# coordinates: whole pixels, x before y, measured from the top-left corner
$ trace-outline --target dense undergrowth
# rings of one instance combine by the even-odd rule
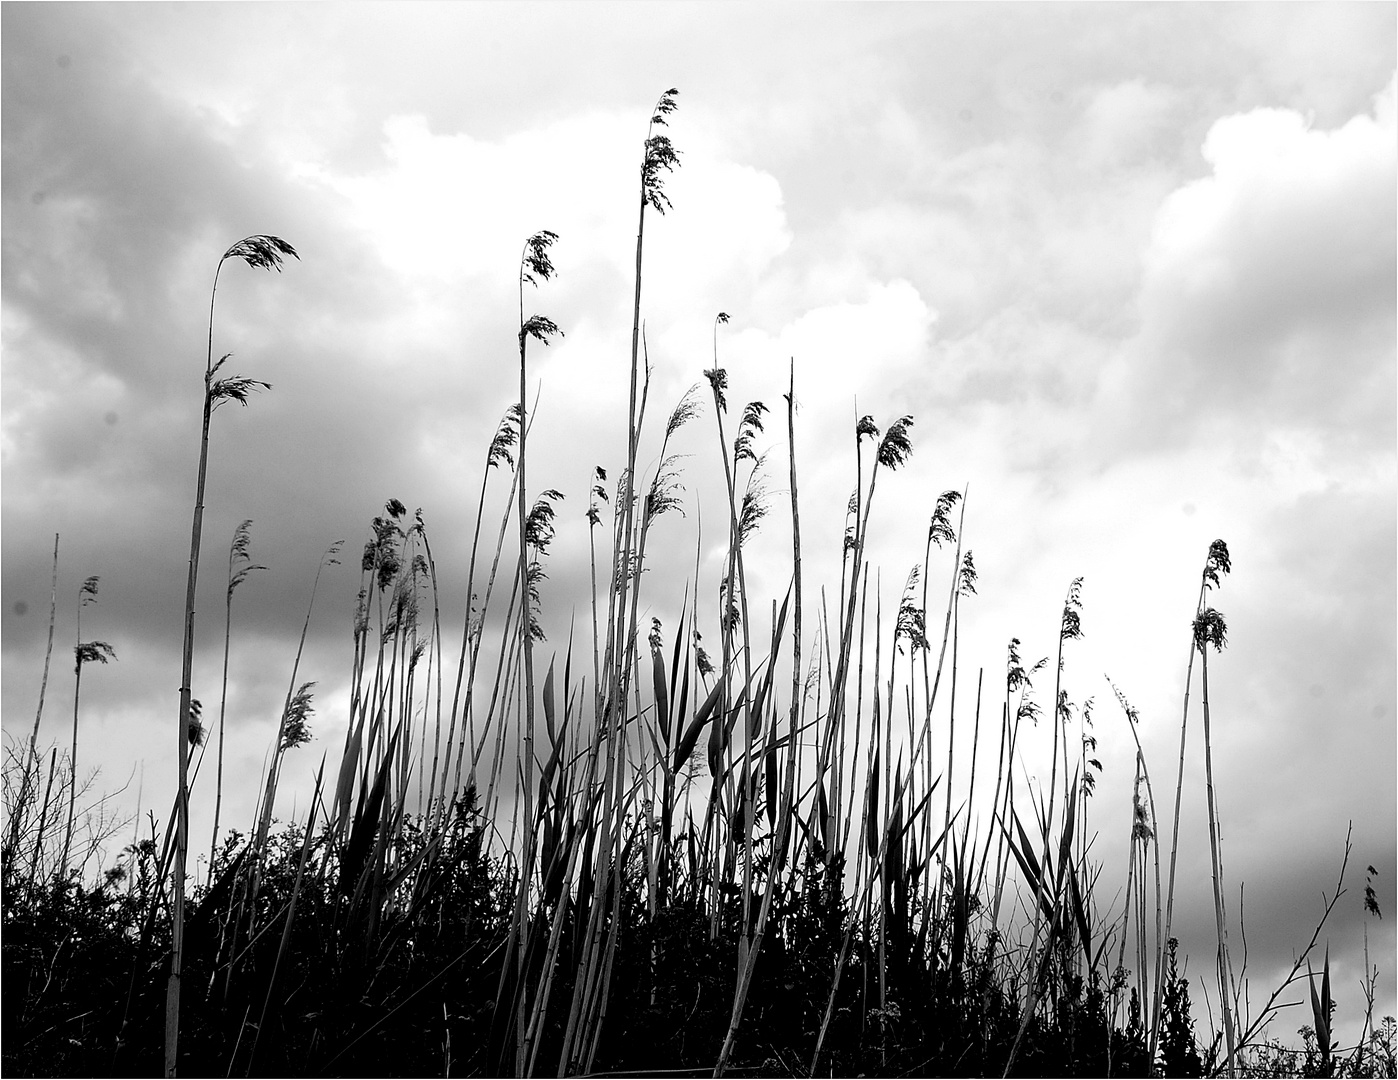
[[[279,832],[267,854],[257,905],[264,934],[250,942],[228,932],[229,888],[240,868],[241,838],[232,839],[219,859],[214,886],[194,893],[186,935],[185,992],[180,1068],[189,1074],[336,1075],[496,1075],[511,1072],[504,1020],[496,1007],[516,885],[513,868],[485,854],[480,816],[466,806],[441,848],[433,881],[420,897],[387,905],[371,928],[341,888],[328,842],[314,839],[304,868],[300,832]],[[155,845],[145,840],[128,854],[135,885],[116,874],[99,888],[6,880],[4,963],[5,1072],[10,1075],[148,1075],[161,1070],[169,941],[168,918],[143,901],[143,885],[157,874]],[[888,940],[855,929],[818,1072],[824,1075],[985,1075],[1003,1072],[1020,1020],[1018,1004],[979,946],[954,967],[907,931],[888,927]],[[714,936],[700,884],[678,880],[673,901],[652,915],[647,906],[638,844],[619,875],[617,941],[606,1017],[590,1071],[711,1071],[728,1031],[740,936],[727,929]],[[843,892],[819,864],[808,863],[792,892],[774,905],[732,1070],[742,1074],[797,1075],[807,1071],[852,913]],[[1023,1075],[1145,1075],[1146,1044],[1137,1002],[1123,1025],[1111,1025],[1105,985],[1082,975],[1067,955],[1054,960],[1052,1017],[1035,1017],[1025,1034],[1015,1070]],[[1186,1036],[1163,1051],[1170,1074],[1199,1073],[1183,980],[1169,1021]],[[572,987],[564,976],[540,1032],[540,1059],[553,1062],[561,1047]],[[566,972],[584,946],[576,903],[565,913],[559,952]],[[409,828],[387,861],[414,860],[422,852],[421,834]],[[725,928],[740,926],[736,895],[719,915]],[[525,957],[524,977],[537,977],[537,960]]]
[[[645,215],[669,210],[662,179],[680,160],[663,130],[676,105],[672,90],[658,102],[642,153],[626,459],[611,486],[601,465],[590,493],[592,629],[534,669],[558,490],[528,490],[528,350],[561,332],[545,315],[526,315],[525,292],[551,279],[551,231],[526,240],[519,269],[520,391],[485,450],[459,639],[447,629],[424,515],[390,499],[363,548],[345,743],[317,774],[306,820],[278,826],[275,801],[288,755],[307,740],[314,683],[299,681],[299,649],[253,821],[221,833],[224,695],[215,721],[189,688],[209,425],[218,406],[268,387],[255,379],[216,376],[212,300],[178,726],[180,798],[97,882],[83,876],[105,832],[74,818],[82,666],[116,658],[110,644],[77,640],[72,750],[41,752],[35,733],[6,756],[3,867],[3,1064],[7,1075],[841,1075],[1200,1075],[1222,1072],[1393,1075],[1394,1024],[1367,1019],[1357,1046],[1334,1045],[1328,959],[1312,992],[1314,1024],[1299,1052],[1263,1040],[1277,997],[1251,1016],[1230,959],[1214,804],[1209,802],[1218,939],[1219,1031],[1199,1032],[1171,937],[1180,798],[1191,715],[1185,706],[1174,804],[1158,813],[1145,757],[1138,752],[1124,905],[1099,904],[1091,801],[1099,772],[1088,702],[1072,703],[1061,684],[1067,646],[1082,634],[1081,578],[1067,588],[1055,656],[1030,664],[1011,640],[1002,677],[956,699],[961,605],[976,594],[976,564],[961,532],[964,491],[946,490],[929,509],[927,540],[896,609],[883,613],[865,549],[877,528],[876,497],[912,452],[913,417],[857,421],[849,447],[855,481],[842,536],[840,580],[818,593],[803,580],[794,369],[786,391],[786,446],[765,430],[776,418],[761,400],[730,413],[715,320],[714,365],[654,433],[645,426],[652,374],[640,323]],[[697,614],[700,580],[653,581],[650,530],[682,500],[673,435],[709,412],[727,503],[727,541],[712,620]],[[784,596],[750,595],[745,552],[773,501],[764,494],[769,455],[785,454],[792,550]],[[1208,657],[1225,646],[1226,622],[1209,601],[1232,567],[1225,543],[1216,540],[1203,562],[1185,686],[1199,701],[1204,766],[1212,777]],[[187,805],[201,778],[215,815],[207,877],[191,876]],[[254,570],[247,522],[229,546],[223,649],[228,668],[235,592]],[[219,260],[278,270],[295,249],[279,237],[249,236]],[[1052,731],[1052,756],[1027,768],[1020,733],[1042,723]],[[1136,711],[1112,688],[1133,734]],[[680,612],[668,631],[651,610]]]

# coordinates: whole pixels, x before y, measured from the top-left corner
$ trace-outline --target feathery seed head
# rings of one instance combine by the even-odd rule
[[[532,337],[544,344],[548,345],[552,336],[565,336],[563,332],[552,320],[543,315],[535,314],[526,319],[522,324],[519,333],[519,339],[521,348],[528,338]]]
[[[726,577],[719,582],[720,602],[720,627],[725,634],[731,633],[741,626],[741,611],[736,596],[731,594],[728,587],[728,581]]]
[[[555,536],[555,528],[553,524],[555,512],[552,502],[564,499],[564,495],[555,489],[548,489],[542,493],[540,497],[534,504],[526,520],[525,533],[526,543],[541,553],[545,551]]]
[[[251,519],[246,519],[236,528],[230,549],[230,560],[247,561],[250,557],[250,528],[253,523]]]
[[[604,485],[606,480],[606,471],[600,466],[596,466],[594,470],[594,478],[595,482],[591,490],[591,496],[587,516],[589,523],[594,526],[600,524],[601,518],[599,503],[605,503],[609,501],[609,496]]]
[[[716,367],[705,371],[704,375],[711,387],[719,413],[726,413],[726,398],[724,392],[727,387],[727,374],[726,369]]]
[[[663,460],[647,493],[644,512],[651,521],[672,510],[680,510],[683,517],[683,511],[678,494],[685,489],[678,481],[678,473],[674,467],[679,455],[671,455]],[[605,499],[605,491],[599,486],[593,490],[601,493]]]
[[[1377,895],[1372,884],[1372,879],[1378,876],[1378,872],[1372,864],[1367,867],[1365,891],[1363,906],[1365,913],[1371,913],[1382,920],[1382,914],[1377,899]]]
[[[884,436],[878,450],[878,461],[880,465],[894,470],[904,464],[912,452],[912,445],[907,431],[913,424],[913,417],[905,414],[891,425]]]
[[[1217,652],[1221,652],[1226,644],[1227,627],[1222,613],[1212,608],[1208,608],[1193,621],[1194,640],[1197,649],[1203,654],[1207,645],[1212,644]]]
[[[271,383],[239,376],[232,376],[222,379],[211,381],[207,390],[211,403],[211,408],[215,409],[226,401],[235,401],[242,406],[247,407],[249,395],[254,392],[271,389]]]
[[[666,135],[652,135],[648,133],[641,172],[643,204],[648,205],[663,215],[671,205],[663,189],[663,172],[672,172],[679,163],[679,153]],[[650,125],[652,130],[658,126],[668,126],[665,118],[677,108],[676,98],[678,91],[672,88],[666,91],[659,100],[651,118]]]
[[[299,256],[293,247],[283,239],[272,235],[259,234],[247,237],[230,247],[223,256],[220,263],[231,258],[242,259],[251,267],[271,269],[281,271],[283,257],[288,255],[299,260]]]
[[[1226,544],[1222,539],[1217,539],[1211,543],[1203,575],[1206,587],[1218,587],[1220,583],[1220,575],[1225,575],[1231,572],[1231,561]]]
[[[702,636],[696,628],[693,632],[693,638],[697,668],[701,676],[708,677],[713,674],[713,665],[707,653],[702,645]]]
[[[950,522],[950,512],[961,497],[961,492],[953,490],[946,490],[938,497],[929,527],[928,540],[940,548],[944,542],[953,544],[956,538],[954,530]]]
[[[670,415],[666,425],[665,434],[666,441],[673,436],[680,428],[697,414],[699,409],[699,402],[696,400],[699,388],[698,384],[694,384],[685,393]]]
[[[914,566],[910,572],[901,601],[896,623],[895,642],[898,652],[903,653],[902,639],[907,639],[910,648],[914,651],[927,649],[929,644],[925,632],[925,611],[916,604],[916,588],[919,578],[919,567]]]
[[[80,668],[84,663],[97,662],[105,664],[117,658],[112,646],[104,641],[92,641],[79,644],[75,646],[75,653],[76,665]]]
[[[1063,610],[1060,634],[1062,640],[1081,639],[1083,635],[1081,627],[1080,612],[1082,607],[1081,598],[1082,577],[1078,577],[1071,582]]]
[[[959,574],[959,583],[958,587],[961,595],[966,596],[975,595],[977,591],[976,586],[978,575],[974,565],[972,551],[968,549],[963,555],[962,564]]]
[[[230,548],[230,574],[227,589],[227,596],[231,597],[235,589],[242,584],[253,571],[268,569],[264,565],[252,564],[250,552],[250,528],[253,520],[244,520],[236,529]]]
[[[541,590],[543,581],[547,580],[547,575],[537,558],[528,565],[526,572],[526,579],[530,604],[528,609],[529,619],[528,635],[532,641],[545,641],[546,637],[538,617],[542,610]]]
[[[755,531],[770,509],[764,484],[758,478],[757,467],[755,466],[742,500],[739,516],[739,545],[743,546]]]
[[[512,470],[515,462],[510,451],[518,442],[519,420],[519,407],[516,403],[511,405],[502,418],[490,445],[487,461],[487,468],[498,466],[503,460]]]
[[[289,702],[285,712],[280,749],[285,750],[305,744],[311,737],[308,720],[313,710],[312,705],[314,680],[302,684]]]
[[[746,458],[756,463],[757,457],[752,447],[756,435],[764,430],[762,416],[769,410],[762,401],[754,401],[745,405],[734,446],[734,465]]]
[[[1139,722],[1139,712],[1127,699],[1122,691],[1108,678],[1108,681],[1111,686],[1115,696],[1130,722],[1134,725]]]
[[[550,230],[544,230],[535,234],[526,241],[524,252],[521,262],[521,283],[537,286],[538,279],[549,280],[556,272],[548,253],[549,249],[558,239],[558,235]]]
[[[671,88],[663,93],[656,106],[651,121],[652,125],[667,126],[664,118],[677,109],[677,104],[675,100],[679,92],[676,88]]]
[[[1007,673],[1007,691],[1012,692],[1022,687],[1027,690],[1032,687],[1032,677],[1048,664],[1048,657],[1043,658],[1030,668],[1026,670],[1023,666],[1018,648],[1021,643],[1018,638],[1012,638],[1008,648]]]
[[[401,516],[405,509],[399,500],[393,499],[385,506],[391,517],[375,517],[372,522],[373,538],[366,543],[361,564],[362,571],[366,573],[375,571],[378,588],[382,591],[391,583],[398,573],[401,563],[396,543],[404,536],[402,529],[395,524],[393,517]]]

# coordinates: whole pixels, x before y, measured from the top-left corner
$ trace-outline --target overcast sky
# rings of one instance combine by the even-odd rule
[[[194,696],[217,701],[226,549],[235,524],[251,517],[258,574],[238,593],[230,703],[231,821],[248,821],[321,551],[343,537],[352,557],[326,575],[301,676],[319,681],[313,743],[292,760],[301,784],[343,735],[357,553],[385,499],[424,509],[451,624],[459,621],[481,458],[517,386],[514,287],[523,239],[552,228],[558,276],[531,298],[567,335],[534,357],[531,383],[540,389],[529,486],[565,492],[544,602],[554,644],[586,616],[587,494],[593,465],[621,472],[637,175],[647,117],[662,90],[681,90],[670,133],[683,156],[667,187],[674,210],[649,222],[644,305],[657,419],[712,365],[714,314],[732,315],[717,339],[733,402],[766,400],[781,430],[787,362],[795,358],[806,580],[835,591],[856,416],[915,416],[913,460],[881,485],[874,520],[884,603],[894,608],[940,490],[970,486],[964,537],[980,569],[980,595],[963,608],[962,670],[998,685],[1011,636],[1031,659],[1052,652],[1068,582],[1082,575],[1085,640],[1069,645],[1067,687],[1076,702],[1095,694],[1103,764],[1096,854],[1123,863],[1134,750],[1103,673],[1137,705],[1159,799],[1172,789],[1191,618],[1209,542],[1227,541],[1235,569],[1213,601],[1228,617],[1230,647],[1209,665],[1217,782],[1232,910],[1242,884],[1254,988],[1308,939],[1353,820],[1355,855],[1328,937],[1343,1030],[1358,1022],[1364,926],[1382,972],[1380,1008],[1393,1012],[1395,956],[1395,507],[1395,9],[1391,4],[1161,5],[74,5],[5,3],[3,26],[3,721],[9,738],[28,735],[42,671],[53,533],[61,534],[58,634],[42,737],[69,737],[74,619],[82,579],[101,575],[100,601],[83,612],[83,638],[110,641],[119,660],[85,672],[80,759],[123,807],[169,811],[180,640],[210,283],[222,251],[252,232],[282,235],[302,253],[280,276],[229,263],[220,281],[215,348],[233,371],[274,384],[247,409],[221,409],[214,419]],[[723,539],[711,410],[681,434],[687,517],[665,520],[647,605],[673,619],[700,543],[702,601],[712,622]],[[1180,935],[1200,975],[1213,948],[1201,758],[1192,751],[1187,773]],[[774,511],[751,575],[759,609],[786,588],[785,526]],[[784,439],[771,437],[770,488],[777,509],[787,500]],[[1363,917],[1364,867],[1373,864],[1384,921]],[[195,796],[195,836],[210,813],[208,788]],[[1289,1010],[1276,1029],[1288,1038],[1310,1013]]]

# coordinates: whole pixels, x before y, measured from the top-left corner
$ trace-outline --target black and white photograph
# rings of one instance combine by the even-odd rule
[[[7,1076],[1335,1076],[1398,1076],[1398,6],[1390,2],[1114,3],[7,2],[0,4],[0,615],[3,788],[0,1067]]]

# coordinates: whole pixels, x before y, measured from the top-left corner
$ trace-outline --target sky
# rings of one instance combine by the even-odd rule
[[[644,300],[654,426],[717,358],[730,374],[729,401],[769,403],[766,477],[774,508],[788,502],[783,392],[795,365],[799,485],[808,595],[836,588],[857,416],[914,416],[912,460],[879,482],[871,555],[882,600],[893,611],[941,490],[967,489],[964,537],[980,571],[980,594],[962,608],[960,663],[998,683],[1012,636],[1030,660],[1053,652],[1068,583],[1082,576],[1084,639],[1068,643],[1065,686],[1077,703],[1093,694],[1103,773],[1094,821],[1103,860],[1124,863],[1135,748],[1105,675],[1140,709],[1143,747],[1162,806],[1173,789],[1191,622],[1210,541],[1226,540],[1234,569],[1210,600],[1228,617],[1228,648],[1209,662],[1214,767],[1232,912],[1242,906],[1254,999],[1309,939],[1353,831],[1345,893],[1326,928],[1342,1034],[1358,1029],[1365,934],[1383,1012],[1395,1012],[1397,541],[1395,8],[1388,4],[839,5],[7,4],[3,6],[0,454],[4,734],[28,739],[42,679],[54,534],[60,535],[58,629],[40,742],[71,738],[73,645],[82,580],[100,575],[99,601],[82,609],[81,638],[109,641],[118,659],[84,671],[78,762],[117,819],[171,805],[183,605],[212,275],[224,250],[248,234],[281,235],[301,253],[278,274],[227,263],[220,278],[213,348],[272,390],[214,415],[193,693],[217,701],[228,541],[246,518],[259,571],[237,592],[229,705],[226,821],[248,821],[323,550],[345,539],[346,565],[325,572],[298,678],[318,682],[312,742],[288,768],[284,817],[344,732],[357,553],[388,498],[423,510],[442,582],[443,610],[459,625],[482,460],[500,417],[517,393],[517,269],[525,237],[553,229],[556,275],[525,300],[565,333],[531,355],[530,487],[564,492],[543,606],[552,649],[587,618],[587,500],[593,467],[623,468],[638,169],[649,113],[663,90],[679,88],[669,213],[647,219]],[[722,482],[710,407],[678,436],[685,515],[659,525],[648,610],[672,624],[697,555],[710,620],[722,554]],[[1194,976],[1207,972],[1214,934],[1198,727],[1186,762],[1177,927]],[[785,592],[790,529],[774,511],[748,558],[757,607]],[[211,819],[208,789],[194,795],[194,835]],[[1286,1010],[1273,1032],[1288,1039],[1310,1012]],[[1363,913],[1368,865],[1384,919]]]

